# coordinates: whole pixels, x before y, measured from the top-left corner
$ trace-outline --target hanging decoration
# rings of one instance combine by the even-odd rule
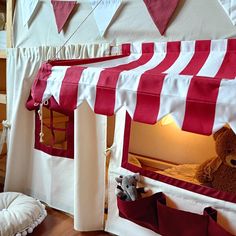
[[[100,35],[103,37],[114,16],[119,8],[121,4],[122,0],[90,0],[92,6],[93,8],[97,7],[96,8],[93,12],[95,20],[99,30]]]
[[[144,2],[151,16],[161,35],[163,35],[167,28],[169,22],[179,2],[179,0],[144,0]]]
[[[221,5],[228,16],[233,24],[234,25],[236,25],[236,0],[218,0]]]
[[[28,26],[28,24],[32,17],[34,13],[37,8],[39,1],[40,0],[23,0],[19,1],[21,5],[21,10],[22,14],[23,24],[24,26]]]
[[[58,33],[60,33],[68,19],[77,3],[76,1],[61,1],[51,0],[51,1],[53,8],[56,22],[58,30]]]

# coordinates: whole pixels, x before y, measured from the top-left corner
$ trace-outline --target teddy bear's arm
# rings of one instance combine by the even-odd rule
[[[198,181],[202,183],[208,183],[212,182],[213,178],[213,173],[218,169],[222,162],[220,158],[216,157],[218,158],[213,158],[206,161],[200,165],[197,171],[195,176]]]

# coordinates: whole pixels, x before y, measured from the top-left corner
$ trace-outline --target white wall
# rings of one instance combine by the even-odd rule
[[[158,159],[178,164],[189,163],[200,163],[207,159],[215,156],[215,144],[214,140],[212,136],[207,136],[195,134],[188,132],[182,131],[173,123],[164,126],[159,122],[154,125],[149,125],[136,122],[132,122],[131,132],[130,139],[129,151],[133,153]],[[110,127],[108,131],[108,143],[109,147],[112,143],[113,139],[114,117],[108,119],[108,126]]]
[[[184,163],[200,163],[209,158],[215,156],[214,145],[214,141],[212,136],[205,136],[182,131],[174,123],[164,126],[159,123],[155,125],[149,125],[133,122],[132,124],[130,146],[130,152],[137,153],[145,156],[145,155],[170,162],[183,164]]]

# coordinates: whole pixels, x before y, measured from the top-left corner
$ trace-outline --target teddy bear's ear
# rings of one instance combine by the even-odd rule
[[[229,128],[225,127],[222,128],[213,134],[213,136],[215,140],[221,135],[225,132],[229,130]]]

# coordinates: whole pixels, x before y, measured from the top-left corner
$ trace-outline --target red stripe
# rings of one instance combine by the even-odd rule
[[[47,85],[47,80],[49,77],[51,73],[51,70],[52,66],[48,63],[44,63],[39,70],[34,81],[33,85],[31,89],[31,94],[34,102],[37,103],[41,103],[42,101],[43,95]]]
[[[207,59],[210,53],[211,41],[212,40],[204,40],[200,41],[196,41],[195,46],[195,52],[192,58],[188,64],[182,72],[180,72],[180,74],[189,75],[195,75],[200,71]]]
[[[167,42],[167,52],[165,57],[162,61],[162,62],[152,69],[152,72],[155,73],[162,73],[171,67],[179,56],[180,52],[181,42]]]
[[[224,78],[222,77],[229,79],[234,79],[236,76],[236,40],[234,39],[228,39],[227,50],[227,51],[224,58],[223,62],[219,70],[215,76],[215,77]]]
[[[125,70],[131,70],[139,66],[146,64],[152,57],[154,53],[154,43],[144,43],[142,46],[142,56],[138,59],[127,64],[125,64],[118,66],[106,69],[101,72],[97,86],[96,95],[95,105],[94,109],[95,113],[107,115],[113,115],[114,113],[115,100],[116,86],[121,72]]]
[[[191,81],[189,88],[187,97],[186,102],[186,108],[184,120],[182,128],[184,130],[192,132],[207,135],[211,135],[215,116],[216,102],[219,90],[220,83],[221,81],[217,79],[210,79],[206,77],[194,77]]]
[[[78,86],[81,75],[84,69],[87,67],[73,66],[67,69],[63,80],[62,83],[60,92],[59,103],[62,108],[67,111],[73,111],[77,106],[78,90]]]
[[[155,124],[157,119],[158,111],[159,113],[160,101],[160,95],[165,75],[155,75],[147,73],[145,73],[141,76],[140,80],[137,93],[137,99],[136,108],[134,114],[133,120],[145,123],[151,124]]]

